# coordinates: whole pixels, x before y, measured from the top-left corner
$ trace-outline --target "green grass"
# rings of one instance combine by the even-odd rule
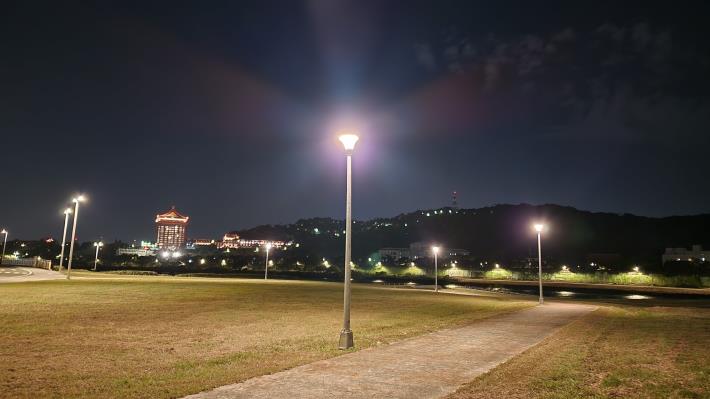
[[[475,380],[447,398],[464,399],[499,397],[512,398],[710,398],[710,363],[708,353],[710,342],[710,310],[683,308],[631,308],[610,307],[599,310],[567,326],[537,346]]]
[[[341,354],[336,348],[342,317],[342,284],[315,282],[179,278],[144,276],[120,276],[76,271],[73,280],[0,285],[0,397],[66,397],[159,398],[176,397]],[[357,350],[447,327],[466,324],[503,312],[514,311],[532,304],[522,299],[447,295],[355,285],[353,292],[352,323]]]

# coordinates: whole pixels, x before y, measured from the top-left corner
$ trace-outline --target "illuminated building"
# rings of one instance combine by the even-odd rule
[[[189,218],[190,217],[180,214],[173,205],[170,210],[162,214],[158,214],[155,221],[157,230],[157,246],[161,249],[175,250],[184,248],[186,243],[186,228]]]
[[[271,244],[271,247],[278,248],[291,244],[286,242],[277,240],[248,239],[243,239],[235,232],[229,232],[224,235],[222,242],[217,243],[218,248],[253,248],[265,246],[267,244]]]

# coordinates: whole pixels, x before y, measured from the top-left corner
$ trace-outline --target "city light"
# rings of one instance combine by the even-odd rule
[[[640,270],[639,266],[634,266],[633,269],[633,271],[638,273]]]
[[[0,233],[4,235],[2,253],[0,259],[0,265],[2,265],[3,260],[5,256],[6,244],[7,242],[8,232],[6,229],[2,229],[2,230]]]
[[[348,349],[354,347],[353,337],[350,322],[351,284],[351,269],[350,265],[351,259],[352,197],[352,156],[355,145],[359,138],[356,134],[349,133],[347,134],[342,134],[338,137],[344,147],[346,155],[346,205],[345,228],[344,281],[343,326],[340,334],[339,343],[339,350]]]
[[[440,250],[440,246],[432,246],[432,251],[434,255],[434,278],[435,276],[434,283],[435,293],[438,293],[438,254]]]
[[[265,246],[266,251],[265,260],[265,266],[264,279],[267,280],[268,278],[268,266],[270,265],[269,258],[269,252],[272,247],[272,243],[268,242]],[[273,262],[270,263],[273,264]]]
[[[543,303],[542,274],[542,266],[541,243],[541,234],[545,227],[545,225],[541,223],[537,223],[532,225],[537,233],[538,251],[538,262],[539,270],[538,268],[539,286],[539,304],[542,305]]]
[[[70,243],[69,256],[67,267],[67,280],[71,280],[71,269],[73,258],[74,245],[76,241],[76,233],[78,220],[79,208],[79,204],[85,200],[84,195],[79,195],[71,200],[74,202],[74,213],[72,230],[72,234]]]
[[[96,248],[95,256],[95,260],[93,270],[96,271],[97,267],[98,257],[99,249],[104,246],[104,243],[102,242],[94,242],[94,244],[93,244]]]
[[[359,139],[358,135],[352,134],[342,134],[339,136],[339,140],[343,145],[346,151],[353,151],[355,146],[355,145]]]

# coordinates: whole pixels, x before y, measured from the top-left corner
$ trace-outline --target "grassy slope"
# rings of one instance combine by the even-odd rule
[[[336,347],[342,316],[342,286],[334,283],[191,279],[143,277],[123,277],[118,279],[60,281],[1,285],[0,292],[0,389],[3,397],[175,397],[340,354]],[[530,306],[529,302],[402,291],[356,286],[353,295],[352,321],[358,349],[449,326],[463,324],[498,313]]]
[[[610,307],[599,310],[569,325],[537,346],[475,380],[447,399],[464,399],[502,397],[509,398],[710,398],[710,310],[682,308],[631,308]]]

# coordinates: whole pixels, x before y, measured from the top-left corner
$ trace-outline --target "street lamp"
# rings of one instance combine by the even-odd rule
[[[354,347],[353,338],[353,334],[350,325],[351,280],[351,215],[352,155],[354,147],[359,138],[354,134],[343,134],[338,137],[344,147],[346,155],[347,174],[346,183],[346,234],[344,269],[344,304],[343,327],[340,334],[339,345],[339,349],[343,350]]]
[[[265,272],[264,279],[267,280],[268,278],[268,270],[269,256],[269,252],[272,247],[272,245],[271,243],[267,243],[265,246],[266,250],[265,261]]]
[[[435,271],[434,275],[435,279],[435,292],[439,293],[438,292],[438,255],[440,248],[441,247],[435,246],[431,248],[434,255],[434,261]]]
[[[95,242],[94,245],[96,247],[95,260],[93,270],[96,271],[97,266],[99,249],[104,246],[103,242]]]
[[[65,216],[64,226],[63,230],[62,243],[60,254],[60,259],[58,271],[61,272],[63,261],[64,255],[66,236],[68,224],[69,216],[72,212],[71,208],[67,208],[64,212]]]
[[[79,195],[72,200],[75,204],[72,233],[69,256],[67,267],[67,280],[70,280],[71,276],[71,269],[73,257],[73,252],[75,240],[77,224],[77,220],[79,211],[79,203],[84,201],[83,195]]]
[[[0,257],[0,264],[1,266],[5,255],[6,244],[7,240],[8,232],[6,229],[3,229],[0,233],[0,234],[4,234],[3,246],[2,253],[2,257]]]
[[[539,276],[539,304],[542,305],[543,303],[542,274],[542,269],[541,246],[541,234],[545,227],[544,224],[537,223],[539,224],[534,224],[534,228],[537,233],[538,249]]]

